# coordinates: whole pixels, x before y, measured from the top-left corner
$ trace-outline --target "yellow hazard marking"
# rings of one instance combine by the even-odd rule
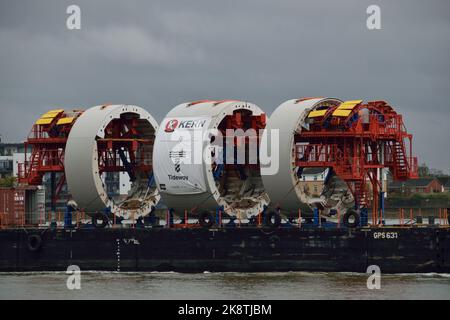
[[[339,105],[338,108],[336,108],[332,115],[335,116],[347,117],[356,106],[362,102],[362,100],[349,100],[351,101],[346,101]]]
[[[44,125],[52,123],[54,118],[42,118],[38,119],[35,123],[35,124],[40,125]]]
[[[57,121],[57,125],[69,124],[73,122],[74,120],[74,118],[72,117],[64,117],[66,118],[62,118]]]
[[[336,109],[333,113],[332,115],[334,116],[345,117],[349,116],[351,114],[352,110],[342,110]]]
[[[343,102],[343,104],[352,104],[356,105],[361,103],[363,100],[351,100]]]
[[[48,112],[41,116],[41,118],[54,118],[64,111],[65,110],[51,110],[53,111],[48,111]]]
[[[346,101],[339,105],[337,109],[343,110],[341,109],[348,110],[352,110],[354,107],[362,102],[362,100],[354,100],[350,101]]]
[[[329,110],[324,109],[326,110],[316,110],[312,111],[309,113],[308,118],[319,117],[324,116],[327,112]]]

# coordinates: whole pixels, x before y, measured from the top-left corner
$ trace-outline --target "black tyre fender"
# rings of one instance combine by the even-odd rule
[[[107,215],[103,213],[97,213],[92,216],[92,225],[97,229],[101,229],[106,227],[109,221],[109,219]],[[97,221],[99,220],[103,221],[100,223]]]
[[[268,213],[266,220],[266,225],[269,227],[275,228],[280,226],[281,222],[281,217],[279,213],[275,211],[272,211]],[[274,219],[274,221],[271,220]]]
[[[211,227],[214,223],[214,216],[210,213],[206,211],[203,211],[199,216],[198,220],[200,225],[203,227],[207,228]]]
[[[348,210],[343,217],[343,223],[346,227],[353,228],[358,227],[360,224],[360,216],[356,211],[352,210]],[[350,222],[350,218],[352,218],[353,216],[354,221],[352,222]]]
[[[30,235],[29,235],[27,240],[27,244],[29,251],[35,252],[41,249],[42,247],[42,238],[40,235],[36,234],[32,234]]]

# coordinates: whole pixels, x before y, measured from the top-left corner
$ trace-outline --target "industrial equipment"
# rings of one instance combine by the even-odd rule
[[[190,213],[199,213],[219,211],[242,219],[259,214],[269,202],[261,179],[258,156],[260,133],[265,126],[267,115],[255,104],[241,101],[225,100],[215,101],[203,100],[180,104],[171,110],[163,120],[157,134],[154,149],[155,179],[163,201],[169,208],[182,214],[186,210]],[[240,159],[240,150],[244,150],[247,156],[253,153],[256,157],[252,161],[248,158]]]
[[[64,169],[64,159],[67,140],[70,131],[74,123],[83,112],[83,110],[73,110],[56,109],[48,111],[44,114],[34,123],[25,143],[25,161],[18,164],[18,182],[25,185],[36,186],[42,185],[44,177],[47,173],[50,181],[50,191],[49,189],[51,211],[56,211],[56,202],[61,195],[63,189],[66,184],[66,177]],[[30,153],[27,152],[31,149]]]
[[[26,143],[32,150],[30,157],[19,168],[19,182],[38,186],[46,173],[50,173],[52,208],[63,186],[67,183],[68,190],[81,209],[92,215],[102,212],[127,219],[143,217],[153,210],[161,195],[170,212],[200,214],[218,212],[245,219],[265,212],[270,203],[273,208],[288,213],[296,212],[302,202],[324,214],[372,209],[372,222],[377,224],[383,208],[383,187],[381,181],[388,169],[394,180],[404,180],[417,177],[417,158],[412,156],[412,135],[406,131],[401,115],[384,101],[374,101],[365,103],[361,100],[342,101],[334,98],[303,98],[286,101],[274,111],[266,127],[266,114],[255,104],[233,100],[203,100],[179,104],[167,114],[159,128],[152,116],[142,108],[130,105],[103,105],[84,110],[65,111],[61,109],[49,111],[36,121]],[[119,172],[128,176],[130,189],[126,197],[115,196],[108,193],[105,186],[106,175]],[[320,196],[312,195],[301,184],[306,168],[323,168],[324,181]],[[276,172],[271,172],[260,159],[274,153],[280,158]],[[280,140],[271,141],[275,131]]]
[[[90,108],[83,113],[76,121],[69,134],[66,146],[65,169],[69,191],[79,206],[89,212],[97,212],[108,208],[116,217],[131,218],[136,218],[147,215],[159,200],[159,196],[153,182],[152,159],[154,136],[157,129],[157,123],[151,115],[141,107],[130,105],[104,105]],[[101,176],[109,172],[126,172],[132,185],[127,198],[121,201],[108,196]]]
[[[279,147],[280,163],[279,170],[274,174],[267,174],[267,169],[262,167],[262,178],[273,205],[280,210],[291,211],[298,210],[299,202],[303,202],[325,213],[329,213],[333,209],[343,211],[352,207],[356,210],[371,208],[373,225],[379,223],[383,197],[382,192],[381,177],[383,169],[388,169],[394,180],[404,180],[417,177],[417,158],[412,156],[412,135],[406,132],[401,115],[394,111],[392,107],[382,100],[365,103],[361,100],[342,101],[330,98],[304,98],[290,100],[280,105],[273,113],[266,127],[268,134],[263,136],[262,147],[268,145],[272,130],[278,130],[280,137]],[[324,182],[324,190],[320,198],[310,198],[300,186],[303,169],[309,167],[328,168],[329,175]]]
[[[24,163],[19,171],[19,181],[32,185],[41,184],[43,175],[49,172],[52,176],[58,173],[60,178],[57,184],[52,182],[51,187],[52,199],[56,198],[63,185],[67,183],[68,190],[80,209],[90,215],[100,212],[106,213],[127,219],[143,217],[150,212],[160,199],[154,183],[152,159],[154,136],[158,126],[153,117],[141,107],[130,105],[101,105],[82,111],[66,112],[62,109],[49,111],[36,121],[27,142],[33,148],[30,160]],[[130,188],[127,196],[123,199],[119,196],[111,196],[105,189],[105,176],[109,173],[117,173],[124,172],[129,176]]]

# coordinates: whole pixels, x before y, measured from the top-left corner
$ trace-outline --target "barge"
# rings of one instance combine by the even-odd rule
[[[188,272],[221,271],[332,271],[365,272],[369,266],[376,265],[385,273],[426,272],[450,272],[448,212],[440,210],[440,223],[415,221],[410,209],[410,224],[387,226],[384,222],[385,176],[388,171],[397,182],[418,178],[417,158],[412,153],[412,135],[406,131],[402,117],[385,101],[342,100],[333,98],[301,98],[288,100],[279,106],[268,119],[262,109],[250,102],[234,100],[201,100],[179,104],[168,113],[160,125],[145,109],[132,105],[101,105],[82,110],[50,110],[35,121],[26,143],[32,151],[18,167],[19,189],[6,191],[0,202],[0,227],[6,222],[9,226],[0,230],[0,271],[59,271],[75,264],[82,270],[131,271],[171,271]],[[148,222],[162,202],[167,209],[165,226]],[[320,169],[323,181],[308,185],[305,178],[308,169]],[[58,225],[57,199],[64,200],[64,225]],[[45,180],[49,185],[49,199],[29,188],[42,186]],[[306,205],[315,212],[313,217],[302,220],[301,205]],[[198,218],[198,223],[188,224],[188,214]],[[173,215],[184,217],[179,225],[173,223]],[[251,223],[234,224],[233,219],[240,221],[254,219]],[[326,217],[335,217],[338,223],[325,222]],[[227,224],[222,223],[222,215],[231,219]],[[118,191],[107,186],[111,179]],[[288,217],[288,223],[281,223],[281,217]],[[132,225],[124,225],[121,221],[132,221]],[[46,214],[46,201],[51,205]]]
[[[378,265],[383,273],[450,272],[450,229],[446,226],[407,227],[399,226],[347,228],[325,227],[310,227],[306,225],[302,228],[290,227],[269,228],[253,226],[210,228],[168,228],[164,227],[142,228],[66,229],[36,228],[8,229],[0,230],[0,272],[52,271],[65,271],[71,265],[76,265],[82,270],[125,271],[227,272],[290,271],[319,271],[366,272],[368,265]]]

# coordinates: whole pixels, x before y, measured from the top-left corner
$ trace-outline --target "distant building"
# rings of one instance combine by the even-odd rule
[[[13,174],[16,178],[18,176],[19,166],[19,164],[23,164],[25,161],[25,153],[14,153],[12,157],[13,161]],[[29,152],[27,155],[27,160],[29,160],[31,155]]]
[[[12,176],[13,172],[13,157],[11,156],[0,156],[0,178],[4,178],[10,176]]]
[[[450,179],[448,180],[447,180],[443,186],[444,192],[450,192]]]
[[[443,186],[443,192],[450,192],[450,177],[446,176],[439,176],[441,177],[436,177]]]
[[[392,193],[401,194],[424,193],[438,193],[443,192],[444,188],[440,181],[436,178],[431,177],[427,178],[412,179],[405,181],[398,181],[392,182],[389,186],[389,192]]]
[[[326,179],[329,172],[329,168],[314,168],[304,168],[302,175],[300,179],[300,185],[305,193],[311,196],[318,197],[321,195],[324,188],[324,183]],[[383,186],[383,190],[387,190],[388,180],[388,172],[389,171],[385,170],[382,175],[381,182]],[[366,181],[366,190],[369,190],[369,194],[371,192],[372,188],[370,181]],[[383,197],[387,197],[387,193],[385,193]]]
[[[14,153],[23,153],[25,152],[25,148],[24,143],[4,143],[0,142],[0,156],[13,156]]]
[[[323,190],[325,180],[329,170],[328,168],[304,168],[300,180],[300,185],[305,193],[311,196],[319,197]]]
[[[4,178],[9,176],[13,176],[15,171],[14,161],[17,154],[24,153],[25,148],[23,143],[0,143],[0,178]]]

